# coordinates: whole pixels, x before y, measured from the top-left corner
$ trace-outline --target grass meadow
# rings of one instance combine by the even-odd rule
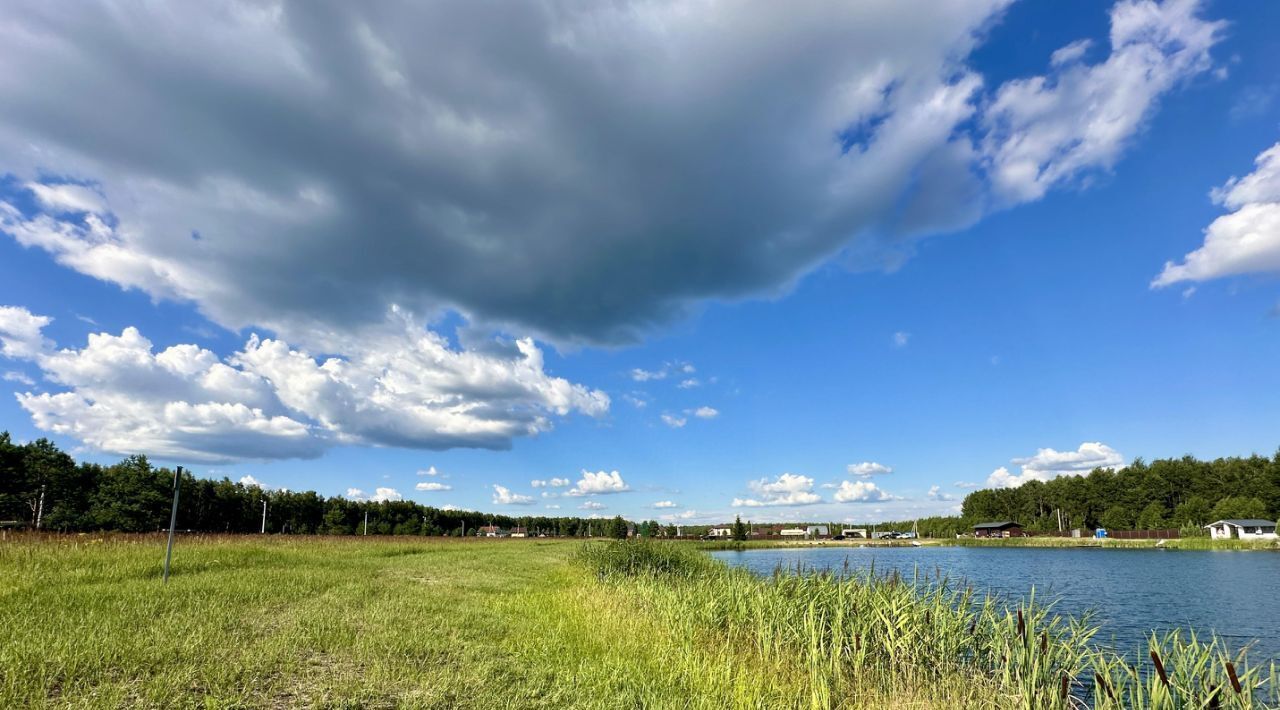
[[[900,708],[1211,707],[1270,707],[1276,702],[1274,669],[1250,669],[1213,643],[1178,637],[1151,640],[1168,673],[1093,652],[1088,620],[1058,618],[1041,608],[1006,609],[934,580],[877,579],[843,574],[757,576],[716,563],[690,545],[526,540],[446,540],[423,538],[179,537],[170,582],[160,584],[163,536],[15,537],[0,546],[0,707],[421,708],[844,708],[896,706]]]

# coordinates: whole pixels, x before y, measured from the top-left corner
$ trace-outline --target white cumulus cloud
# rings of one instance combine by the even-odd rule
[[[534,498],[526,495],[515,493],[503,486],[495,484],[491,486],[493,490],[492,503],[500,505],[529,505],[534,502]]]
[[[348,488],[345,497],[352,500],[372,502],[376,503],[402,501],[403,497],[396,489],[387,487],[376,487],[374,495],[367,495],[362,489],[354,488]]]
[[[683,428],[687,423],[687,418],[667,413],[661,414],[661,420],[668,426],[672,428]]]
[[[809,477],[785,472],[772,481],[766,478],[752,481],[747,485],[755,496],[748,498],[733,498],[732,507],[764,507],[768,506],[809,505],[821,502],[821,498],[813,492],[814,480]]]
[[[1161,287],[1184,281],[1201,281],[1245,273],[1280,272],[1280,142],[1258,155],[1255,161],[1255,170],[1242,178],[1233,177],[1226,184],[1212,192],[1214,202],[1230,210],[1229,214],[1218,217],[1206,228],[1203,245],[1185,256],[1181,264],[1167,263],[1161,273],[1152,283],[1152,287]]]
[[[1110,54],[1096,65],[1081,61],[1088,46],[1077,41],[1056,51],[1052,60],[1053,71],[1047,75],[1009,81],[999,88],[981,120],[987,132],[981,143],[996,194],[1012,203],[1037,199],[1053,186],[1095,169],[1109,170],[1155,109],[1160,98],[1181,83],[1212,68],[1210,50],[1220,38],[1226,23],[1200,19],[1198,0],[1124,0],[1111,9]]]
[[[575,485],[563,494],[570,496],[583,496],[613,494],[631,491],[630,487],[623,479],[617,470],[609,472],[602,471],[592,472],[584,469],[581,473],[581,477]]]
[[[435,492],[452,490],[452,486],[442,483],[431,481],[424,481],[416,484],[414,489],[418,491]]]
[[[954,496],[948,493],[942,492],[940,486],[934,485],[929,488],[927,493],[927,497],[929,500],[942,501],[950,501],[954,500]]]
[[[893,500],[897,499],[882,489],[878,488],[876,484],[870,481],[862,480],[858,481],[842,481],[839,488],[832,497],[838,502],[875,502]]]
[[[679,506],[675,502],[666,500],[653,503],[652,508],[675,508]]]
[[[35,381],[24,373],[17,371],[5,371],[0,377],[0,378],[7,382],[13,382],[30,387],[35,385]]]
[[[251,336],[242,350],[224,359],[199,346],[181,343],[157,352],[150,341],[132,326],[117,334],[91,334],[86,348],[56,350],[40,331],[51,320],[17,307],[0,307],[0,356],[34,362],[48,380],[66,391],[19,394],[18,400],[39,429],[76,438],[98,450],[120,454],[138,453],[201,461],[314,457],[336,443],[439,449],[454,447],[508,448],[515,437],[536,435],[552,428],[552,417],[578,412],[596,417],[609,409],[608,395],[545,374],[541,351],[530,340],[518,340],[514,357],[450,349],[443,337],[413,326],[405,314],[395,312],[384,328],[340,345],[344,354],[319,359],[283,341]]]
[[[1020,472],[1016,474],[1003,466],[996,469],[987,479],[987,486],[995,488],[1014,488],[1032,480],[1046,481],[1061,475],[1088,473],[1096,468],[1119,468],[1125,465],[1124,457],[1112,448],[1100,442],[1084,442],[1074,451],[1058,451],[1051,448],[1040,448],[1034,456],[1012,459],[1012,465],[1020,467]]]
[[[851,475],[862,477],[869,477],[875,475],[891,474],[894,468],[877,462],[868,461],[855,464],[851,464],[847,466],[847,472]]]

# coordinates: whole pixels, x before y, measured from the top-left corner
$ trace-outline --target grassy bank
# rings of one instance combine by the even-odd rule
[[[1060,683],[1081,667],[1098,669],[1122,700],[1137,692],[1162,692],[1118,665],[1099,665],[1088,658],[1088,626],[1027,608],[1021,620],[990,603],[973,606],[967,592],[937,587],[923,593],[901,580],[842,580],[828,575],[761,579],[714,562],[690,546],[566,542],[332,538],[180,537],[169,585],[159,582],[163,537],[16,537],[0,545],[0,707],[487,708],[879,707],[1067,707]],[[1217,686],[1222,707],[1242,707],[1218,658],[1209,646],[1183,644],[1187,650],[1160,648],[1176,684]],[[1245,686],[1264,679],[1240,669]]]

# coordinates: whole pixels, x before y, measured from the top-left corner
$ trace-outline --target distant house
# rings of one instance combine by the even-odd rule
[[[808,531],[804,528],[783,528],[779,534],[783,537],[807,537]]]
[[[829,528],[825,525],[809,525],[806,530],[806,537],[825,537],[829,536]]]
[[[524,538],[528,536],[528,532],[527,528],[523,527],[515,527],[510,530],[509,536],[515,538]]]
[[[719,538],[727,538],[732,536],[732,530],[728,527],[714,527],[708,530],[707,535],[708,537]]]
[[[868,531],[864,528],[846,528],[841,531],[841,534],[846,538],[868,538]]]
[[[987,522],[974,525],[973,532],[975,538],[1002,538],[1021,537],[1025,536],[1022,526],[1018,523],[1013,521],[997,521],[995,522]]]
[[[1277,539],[1277,522],[1258,519],[1229,519],[1227,520],[1220,520],[1205,526],[1213,539]]]
[[[497,526],[491,525],[478,528],[477,535],[483,537],[505,537],[508,533]]]

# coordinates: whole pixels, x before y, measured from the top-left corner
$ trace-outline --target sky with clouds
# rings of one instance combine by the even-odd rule
[[[18,0],[0,12],[0,425],[22,440],[48,435],[83,458],[106,461],[137,452],[208,475],[368,500],[405,500],[475,509],[717,522],[739,513],[758,519],[883,519],[949,512],[974,487],[1007,486],[1160,456],[1272,453],[1280,440],[1280,199],[1280,7],[1270,3],[922,1],[843,3],[380,4],[233,2],[176,10],[90,1],[68,7]]]

